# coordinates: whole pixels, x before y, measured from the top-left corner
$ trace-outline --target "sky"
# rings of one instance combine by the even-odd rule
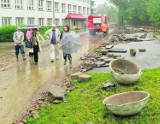
[[[105,2],[107,0],[94,0],[96,5],[99,4],[101,4]]]
[[[106,1],[108,0],[92,0],[95,1],[95,6],[99,5],[97,4],[102,4]],[[105,2],[109,5],[113,5],[108,2]]]

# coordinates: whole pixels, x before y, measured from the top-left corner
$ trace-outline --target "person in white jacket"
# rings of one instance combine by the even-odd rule
[[[45,36],[50,40],[50,54],[51,62],[54,62],[55,57],[57,59],[59,59],[59,45],[58,44],[60,40],[60,36],[61,34],[59,30],[57,29],[55,24],[53,24],[51,29],[50,29],[45,32]]]
[[[19,27],[18,27],[16,32],[14,33],[13,37],[15,48],[15,52],[17,60],[18,62],[19,58],[18,60],[19,53],[19,49],[20,50],[24,61],[25,59],[26,61],[24,47],[23,43],[24,39],[24,34],[25,33],[21,32],[21,28]]]

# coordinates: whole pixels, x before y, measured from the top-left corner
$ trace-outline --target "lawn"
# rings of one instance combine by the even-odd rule
[[[69,92],[67,97],[66,98],[67,102],[66,103],[56,104],[52,104],[49,108],[45,106],[50,103],[48,103],[38,111],[40,116],[37,120],[31,117],[28,120],[27,124],[88,124],[142,124],[159,124],[160,122],[160,100],[159,96],[160,92],[160,68],[156,68],[158,69],[143,70],[143,72],[142,76],[138,82],[136,84],[127,86],[125,85],[120,85],[116,83],[116,89],[100,90],[99,89],[102,83],[107,82],[115,82],[115,81],[111,74],[107,73],[97,73],[89,74],[92,76],[92,80],[89,82],[76,83],[75,86],[76,86],[76,90]],[[127,117],[122,117],[113,115],[112,113],[108,111],[102,103],[103,99],[108,96],[114,94],[116,94],[121,92],[125,92],[128,91],[144,91],[149,92],[151,96],[147,104],[141,112],[133,116]]]

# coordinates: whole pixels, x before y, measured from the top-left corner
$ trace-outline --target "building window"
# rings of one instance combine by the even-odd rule
[[[57,2],[55,2],[55,12],[59,12],[59,3]]]
[[[81,6],[78,6],[78,13],[81,14]]]
[[[71,13],[72,9],[72,8],[71,4],[68,4],[68,13]]]
[[[27,23],[29,24],[27,25],[34,26],[35,22],[35,18],[28,18],[27,22],[28,21]]]
[[[75,5],[73,5],[73,13],[76,13],[77,6]]]
[[[91,9],[87,8],[87,15],[90,15],[90,10]]]
[[[44,10],[44,0],[38,0],[38,10]]]
[[[58,27],[59,25],[59,19],[55,19],[55,23]]]
[[[65,6],[66,6],[63,2],[62,4],[62,13],[65,13],[65,8],[66,10]]]
[[[1,0],[1,7],[4,8],[10,8],[11,7],[10,0]]]
[[[62,19],[62,25],[66,25],[66,23],[65,19]]]
[[[46,3],[46,7],[47,11],[52,11],[52,2],[51,1],[47,1]]]
[[[23,0],[15,0],[15,8],[18,9],[23,9]]]
[[[73,25],[75,29],[77,25],[77,21],[75,20],[73,20]]]
[[[38,25],[40,26],[44,26],[44,18],[38,18]]]
[[[50,26],[52,25],[52,18],[47,18],[47,25]]]
[[[16,17],[16,25],[19,26],[24,24],[24,18],[22,17]]]
[[[84,16],[86,13],[86,9],[87,8],[83,7],[83,12]]]
[[[2,26],[9,25],[11,24],[11,17],[2,17]]]
[[[34,0],[27,0],[27,9],[30,10],[34,10]]]

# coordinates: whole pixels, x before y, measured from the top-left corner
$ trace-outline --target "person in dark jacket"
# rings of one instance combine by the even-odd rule
[[[43,37],[38,33],[40,32],[37,32],[37,28],[33,28],[32,31],[31,38],[30,39],[32,43],[33,47],[33,52],[35,65],[39,64],[38,63],[38,52],[39,52],[43,51],[41,50],[40,39],[43,41],[44,41]]]

